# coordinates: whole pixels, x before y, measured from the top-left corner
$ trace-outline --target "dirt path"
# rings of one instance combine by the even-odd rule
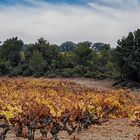
[[[107,79],[103,80],[99,80],[86,78],[54,78],[54,80],[65,80],[74,82],[79,84],[83,86],[85,86],[89,88],[97,88],[101,89],[108,90],[112,89],[112,85],[114,81],[112,80]]]

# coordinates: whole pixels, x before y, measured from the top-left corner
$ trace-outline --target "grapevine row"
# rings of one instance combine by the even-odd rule
[[[0,81],[0,119],[1,123],[0,126],[3,130],[0,135],[0,140],[5,140],[7,133],[12,129],[17,137],[25,137],[29,140],[35,140],[35,131],[40,130],[41,135],[41,139],[47,139],[49,133],[51,133],[53,140],[58,140],[58,135],[60,131],[66,131],[70,135],[75,132],[80,131],[83,129],[87,129],[90,125],[99,125],[106,121],[110,118],[117,118],[128,117],[132,116],[133,112],[140,109],[139,105],[133,103],[134,97],[130,94],[130,90],[118,90],[106,91],[98,89],[89,89],[81,86],[72,82],[56,80],[39,79],[31,78],[15,78],[17,79],[2,78]],[[26,133],[22,132],[25,128]]]

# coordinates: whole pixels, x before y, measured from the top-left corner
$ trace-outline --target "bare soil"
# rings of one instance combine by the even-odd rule
[[[83,130],[79,133],[75,133],[71,136],[67,135],[68,134],[64,132],[60,132],[59,137],[60,140],[71,140],[73,136],[75,136],[81,140],[134,140],[134,139],[139,132],[140,130],[139,128],[135,126],[131,126],[129,120],[127,119],[118,119],[116,120],[111,120],[99,126],[99,125],[92,126],[87,130]],[[12,132],[10,132],[7,136],[6,140],[25,140],[27,139],[20,138],[16,138]],[[36,138],[38,139],[40,137],[40,133],[38,132],[36,132]]]
[[[87,130],[83,130],[79,133],[75,133],[71,136],[68,136],[67,133],[63,132],[62,131],[59,135],[59,139],[62,140],[71,140],[72,137],[75,136],[81,140],[133,140],[140,131],[140,128],[139,128],[135,126],[131,126],[131,125],[130,121],[126,118],[127,119],[120,119],[110,120],[107,122],[99,126],[99,125],[92,126]],[[92,79],[76,78],[57,78],[53,80],[65,80],[72,81],[87,87],[92,88],[99,88],[105,90],[109,90],[113,89],[112,87],[113,81],[111,80],[96,80]],[[27,139],[20,138],[16,138],[12,132],[9,132],[7,136],[6,140],[25,140]],[[138,88],[137,90],[133,92],[140,100],[140,91]],[[40,134],[37,130],[36,134],[36,138],[40,138]]]
[[[64,80],[71,81],[79,84],[83,86],[85,86],[89,88],[95,88],[93,89],[100,88],[98,89],[108,90],[113,89],[112,85],[114,81],[110,79],[99,80],[95,79],[85,78],[55,78],[55,80],[61,80],[59,79]]]

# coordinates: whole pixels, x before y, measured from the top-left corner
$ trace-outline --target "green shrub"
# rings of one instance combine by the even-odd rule
[[[73,74],[78,76],[79,77],[83,76],[83,66],[82,66],[79,65],[75,66],[73,70]]]
[[[92,72],[88,72],[83,76],[86,78],[93,78],[93,73]]]
[[[57,76],[57,74],[56,73],[52,71],[49,71],[45,73],[44,76],[48,78],[56,78]]]
[[[22,75],[25,76],[31,76],[31,71],[29,69],[25,69],[27,70],[23,71]]]
[[[73,72],[71,68],[65,68],[64,70],[63,68],[62,77],[72,77]]]
[[[77,78],[81,77],[81,74],[75,73],[73,73],[72,77]]]
[[[14,69],[9,73],[9,77],[17,77],[19,75],[20,71],[19,70],[15,68],[16,69]]]
[[[103,73],[96,71],[98,72],[94,71],[96,72],[89,72],[91,71],[87,72],[84,76],[86,78],[93,78],[103,80],[101,79],[109,78],[109,75],[105,74],[107,73]]]
[[[103,73],[99,73],[96,77],[96,79],[102,80],[106,78],[108,78],[108,76],[107,75]]]
[[[55,72],[51,72],[53,73],[57,76],[61,76],[61,73],[60,69],[56,69]]]
[[[43,74],[40,72],[36,72],[32,75],[37,78],[38,78],[42,76]]]
[[[28,70],[29,69],[29,65],[27,64],[24,64],[20,65],[21,70],[24,71]]]
[[[3,75],[0,70],[0,76],[4,76]]]
[[[0,68],[1,76],[4,75],[8,74],[11,69],[11,67],[9,63],[2,60],[0,60]]]
[[[56,78],[58,76],[54,73],[50,73],[46,75],[48,76],[46,77],[51,78]]]

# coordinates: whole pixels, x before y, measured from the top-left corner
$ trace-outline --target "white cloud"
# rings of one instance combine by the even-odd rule
[[[23,6],[9,7],[2,8],[0,11],[0,40],[4,40],[9,37],[18,36],[26,42],[26,43],[31,42],[35,42],[38,38],[42,36],[48,39],[52,43],[60,43],[67,40],[71,40],[76,42],[81,41],[89,40],[95,42],[100,41],[110,43],[114,46],[119,38],[126,34],[130,31],[134,31],[135,29],[139,28],[140,24],[140,7],[138,4],[136,9],[130,10],[116,9],[112,8],[90,2],[89,4],[92,8],[90,9],[78,6],[74,6],[63,4],[58,5],[54,5],[42,3],[37,7],[31,8]],[[103,1],[109,1],[105,0]],[[136,1],[138,0],[133,0]]]

